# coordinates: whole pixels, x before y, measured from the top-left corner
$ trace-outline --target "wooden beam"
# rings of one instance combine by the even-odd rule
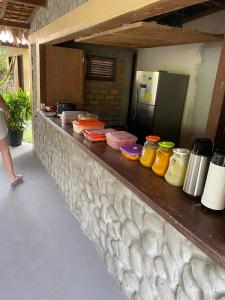
[[[154,3],[149,4],[139,9],[131,11],[116,17],[112,19],[98,24],[75,33],[75,37],[79,37],[93,34],[94,33],[103,31],[118,27],[123,25],[140,21],[153,17],[166,13],[167,13],[187,7],[193,5],[205,2],[205,0],[161,0],[161,1]]]
[[[1,19],[0,21],[0,25],[11,27],[15,28],[30,29],[30,24],[28,23],[16,22],[4,20]]]
[[[3,19],[7,8],[8,0],[3,0],[2,7],[0,15],[0,19]]]
[[[43,28],[43,34],[40,29],[38,33],[42,35],[40,39],[41,43],[45,43],[52,44],[60,43],[77,38],[93,34],[93,33],[100,32],[121,26],[125,24],[133,23],[166,13],[181,9],[186,7],[205,2],[205,0],[157,0],[155,1],[136,9],[132,9],[126,12],[121,11],[119,15],[118,9],[116,9],[117,15],[106,18],[102,17],[103,14],[107,16],[107,12],[104,8],[102,14],[97,14],[94,23],[90,16],[89,9],[89,5],[92,12],[93,10],[94,4],[90,3],[93,1],[88,1],[74,10],[74,12],[70,12],[70,17],[72,14],[76,16],[77,24],[73,18],[68,17],[67,21],[66,21],[68,32],[60,30],[63,23],[55,21],[54,24],[50,24]],[[35,32],[30,38],[30,41],[35,40],[37,36]],[[107,2],[101,6],[112,7]],[[55,34],[48,35],[48,30]],[[97,4],[101,0],[96,0]],[[49,29],[54,26],[54,30]],[[82,15],[82,21],[80,19]],[[118,1],[115,2],[118,4]],[[92,20],[89,22],[88,20]]]
[[[118,28],[113,29],[74,40],[77,42],[81,42],[93,44],[105,45],[121,47],[142,48],[147,48],[165,46],[177,45],[195,43],[210,42],[214,42],[222,40],[225,36],[221,34],[213,34],[178,28],[169,26],[161,25],[157,24],[153,22],[139,22],[126,25],[122,26]]]
[[[224,37],[222,50],[221,52],[219,64],[218,66],[216,78],[213,92],[211,104],[208,116],[208,119],[206,129],[205,136],[214,140],[217,132],[217,128],[219,123],[220,118],[224,100],[225,96],[225,39]]]
[[[21,4],[25,4],[33,6],[42,7],[46,7],[47,5],[47,4],[46,0],[11,0],[11,2],[19,3]]]

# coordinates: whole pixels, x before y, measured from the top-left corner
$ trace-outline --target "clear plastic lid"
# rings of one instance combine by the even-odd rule
[[[136,140],[137,140],[137,137],[133,135],[128,132],[124,131],[115,131],[113,132],[108,132],[106,135],[106,137],[119,141]]]
[[[79,114],[78,116],[78,120],[98,120],[98,115],[96,114],[82,113],[84,114]]]

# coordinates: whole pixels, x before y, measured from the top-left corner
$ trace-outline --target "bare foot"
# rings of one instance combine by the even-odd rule
[[[21,175],[16,175],[12,177],[14,178],[13,179],[11,183],[11,186],[15,186],[23,180],[23,176]]]

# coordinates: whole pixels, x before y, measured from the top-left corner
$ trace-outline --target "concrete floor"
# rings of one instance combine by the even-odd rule
[[[12,150],[16,169],[24,175],[25,179],[24,183],[13,189],[10,186],[0,158],[0,300],[123,300],[127,299],[117,285],[115,279],[108,273],[104,264],[98,256],[91,243],[83,234],[78,223],[68,210],[62,197],[56,189],[52,180],[36,158],[29,144],[24,145]]]

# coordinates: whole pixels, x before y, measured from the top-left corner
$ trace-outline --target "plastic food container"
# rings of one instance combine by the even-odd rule
[[[83,131],[84,137],[89,140],[92,141],[105,141],[106,139],[106,133],[113,131],[115,131],[114,129],[110,128],[106,129],[98,130],[88,129]]]
[[[189,158],[190,151],[188,149],[182,148],[177,148],[173,150],[173,154],[170,158],[170,163],[167,171],[165,175],[165,178],[168,183],[175,186],[182,186],[184,182],[186,172]]]
[[[140,157],[142,150],[143,146],[138,144],[130,144],[132,145],[127,145],[120,147],[121,152],[123,156],[131,160],[139,160],[140,158]]]
[[[137,142],[137,137],[125,131],[113,131],[115,132],[110,132],[106,134],[106,140],[108,145],[116,150],[120,150],[120,146],[121,147],[125,145],[134,144]]]
[[[86,120],[82,121],[76,120],[72,122],[73,126],[73,129],[76,133],[81,134],[83,130],[92,129],[103,129],[105,127],[105,123],[96,120],[88,121]]]
[[[164,176],[168,168],[170,159],[173,153],[174,143],[172,142],[165,141],[159,143],[160,148],[157,151],[156,158],[154,163],[152,167],[153,172],[159,176]]]
[[[98,115],[94,114],[84,113],[80,114],[79,113],[78,120],[82,121],[80,120],[90,120],[88,121],[93,120],[98,120]]]
[[[65,124],[71,124],[72,122],[73,121],[79,118],[77,117],[82,113],[84,114],[88,112],[82,111],[63,111],[61,115],[62,123]]]
[[[140,160],[140,162],[143,166],[151,168],[155,160],[156,156],[157,150],[159,147],[158,142],[160,141],[160,137],[156,136],[147,136],[146,139],[146,141],[143,148]]]

